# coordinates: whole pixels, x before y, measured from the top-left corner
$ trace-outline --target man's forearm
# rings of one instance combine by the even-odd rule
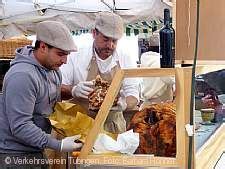
[[[71,90],[72,92],[72,87],[74,86],[70,85],[66,85],[62,84],[61,87],[61,99],[63,100],[67,100],[73,98],[72,95]]]

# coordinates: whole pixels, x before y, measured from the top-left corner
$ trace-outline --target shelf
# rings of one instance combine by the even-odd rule
[[[15,58],[9,59],[11,58],[0,58],[0,61],[10,61],[14,59]]]

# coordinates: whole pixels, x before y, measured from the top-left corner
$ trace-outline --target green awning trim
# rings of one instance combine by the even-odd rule
[[[148,29],[143,29],[143,33],[148,33]]]
[[[132,32],[136,35],[140,34],[140,33],[144,34],[148,34],[153,32],[157,30],[162,28],[163,24],[163,20],[161,19],[156,19],[158,20],[153,20],[149,22],[145,21],[141,21],[133,24],[130,24],[126,25],[126,34],[128,37],[131,33]]]
[[[130,36],[131,34],[131,28],[127,27],[126,28],[126,36]]]
[[[139,33],[139,29],[134,29],[134,35],[138,35]]]
[[[147,21],[142,21],[131,24],[127,24],[125,28],[125,30],[126,36],[130,36],[132,32],[135,35],[142,34],[146,34],[146,35],[155,31],[162,28],[163,24],[163,19],[157,19],[149,22]],[[72,31],[72,35],[80,35],[86,33],[91,33],[91,29],[77,29]]]
[[[72,33],[71,31],[72,35],[77,35],[75,36],[87,33],[90,33],[92,31],[89,29],[81,29],[77,30],[73,30]]]

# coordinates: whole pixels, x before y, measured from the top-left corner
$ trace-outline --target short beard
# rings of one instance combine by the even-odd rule
[[[102,55],[102,51],[106,50],[104,49],[100,49],[96,47],[95,46],[95,50],[99,57],[104,60],[105,59],[106,59],[113,54],[113,51],[111,51],[111,54],[107,55]]]

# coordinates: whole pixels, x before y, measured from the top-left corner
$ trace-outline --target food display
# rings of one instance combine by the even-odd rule
[[[176,121],[175,108],[175,104],[171,103],[161,103],[159,104],[153,104],[148,106],[134,114],[128,126],[128,130],[132,129],[135,131],[133,132],[138,132],[140,137],[140,143],[135,153],[138,154],[153,154],[157,156],[170,157],[175,157],[176,155]]]
[[[95,85],[94,89],[89,95],[89,109],[92,110],[99,110],[101,105],[102,104],[105,97],[107,93],[108,89],[110,85],[109,82],[104,80],[98,75],[95,80],[94,85]],[[118,98],[117,96],[114,101],[113,106],[115,106],[117,104]]]

